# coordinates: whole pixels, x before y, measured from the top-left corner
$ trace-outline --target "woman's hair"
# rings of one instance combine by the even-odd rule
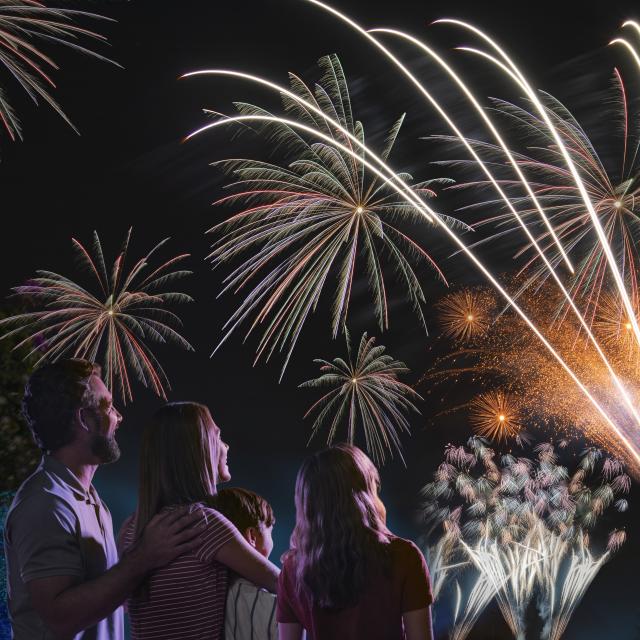
[[[371,571],[388,569],[387,545],[390,535],[376,504],[379,475],[371,460],[357,447],[345,444],[339,444],[312,455],[304,461],[298,473],[295,487],[296,523],[291,539],[291,548],[285,558],[294,565],[296,586],[306,592],[317,607],[328,609],[340,609],[354,604],[359,600]]]
[[[136,516],[135,538],[138,539],[146,524],[165,506],[205,501],[215,494],[218,477],[218,462],[220,450],[220,440],[219,429],[215,424],[207,407],[193,402],[174,402],[165,405],[155,412],[143,432],[140,456],[140,473],[138,506]]]

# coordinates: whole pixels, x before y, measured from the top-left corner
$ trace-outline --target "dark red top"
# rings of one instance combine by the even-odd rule
[[[294,572],[291,558],[285,561],[278,583],[277,620],[281,623],[297,623],[302,625],[308,634],[309,640],[401,640],[405,638],[402,620],[403,613],[428,607],[433,601],[428,570],[422,553],[411,541],[393,537],[390,543],[391,573],[387,576],[381,574],[371,577],[370,584],[356,605],[339,611],[321,609],[313,605],[308,597],[296,589]]]

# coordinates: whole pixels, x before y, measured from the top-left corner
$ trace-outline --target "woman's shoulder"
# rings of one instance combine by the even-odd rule
[[[297,569],[295,551],[290,549],[281,556],[281,570],[278,579],[278,595],[290,601],[300,601],[304,596],[302,590],[298,588],[297,581]]]
[[[190,513],[198,512],[201,516],[200,524],[204,525],[208,531],[212,529],[228,531],[235,533],[236,529],[232,522],[219,511],[203,502],[196,502],[186,505],[173,505],[164,509],[174,510],[180,508],[185,508]]]
[[[230,521],[221,513],[215,509],[201,502],[197,502],[186,505],[182,505],[169,507],[171,509],[185,508],[190,513],[198,512],[202,518],[192,526],[200,525],[201,529],[198,539],[199,543],[194,553],[199,559],[207,563],[214,558],[220,548],[229,541],[240,536],[238,531],[234,524]]]
[[[235,529],[232,523],[219,511],[203,502],[195,502],[187,504],[174,504],[165,506],[158,512],[158,516],[179,510],[183,510],[187,513],[199,513],[201,516],[201,520],[197,522],[206,526],[207,528],[214,527],[230,528]],[[126,532],[135,530],[135,514],[127,519],[123,525],[121,531]]]
[[[410,540],[395,536],[392,536],[389,541],[389,552],[393,560],[402,561],[409,561],[417,559],[421,561],[425,558],[424,557],[418,546]]]
[[[424,555],[417,545],[410,540],[395,537],[389,542],[392,550],[392,572],[401,587],[403,595],[402,611],[411,611],[424,608],[433,602],[433,597],[431,589],[431,580]]]
[[[281,556],[281,564],[280,581],[292,585],[295,583],[295,578],[297,570],[295,551],[290,549]]]

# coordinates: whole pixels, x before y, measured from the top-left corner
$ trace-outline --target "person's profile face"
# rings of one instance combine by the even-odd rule
[[[100,377],[92,374],[88,383],[88,388],[92,398],[92,404],[88,407],[83,407],[80,411],[81,424],[88,431],[90,446],[93,454],[103,463],[113,462],[119,458],[120,451],[115,439],[115,433],[122,421],[122,417],[113,404],[112,395]]]
[[[228,482],[231,478],[231,474],[228,465],[228,457],[229,445],[220,439],[219,450],[219,454],[217,467],[218,475],[218,482]]]
[[[108,437],[113,437],[122,420],[122,416],[114,406],[112,395],[101,378],[93,374],[89,380],[89,388],[95,401],[95,406],[92,411],[97,418],[98,425],[96,430]]]

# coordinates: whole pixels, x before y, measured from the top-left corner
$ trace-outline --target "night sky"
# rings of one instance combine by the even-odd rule
[[[274,562],[286,550],[294,519],[293,482],[304,454],[323,445],[321,437],[307,445],[312,421],[301,418],[317,396],[296,386],[318,373],[313,357],[332,358],[345,353],[344,339],[332,341],[327,304],[321,305],[305,327],[284,379],[278,384],[281,359],[252,367],[256,340],[237,332],[213,358],[209,357],[234,306],[233,296],[216,299],[223,272],[213,272],[204,260],[210,241],[203,232],[232,212],[209,205],[220,196],[224,177],[208,163],[228,157],[278,158],[263,143],[247,134],[238,139],[221,129],[184,144],[183,137],[206,122],[202,107],[232,114],[234,99],[277,108],[275,95],[237,81],[220,78],[177,79],[182,73],[207,67],[239,68],[285,85],[290,69],[312,81],[318,79],[316,60],[324,54],[338,53],[350,82],[353,105],[367,132],[383,134],[401,113],[408,112],[393,164],[421,178],[444,173],[429,163],[437,159],[437,148],[420,137],[445,131],[442,124],[380,57],[336,20],[303,1],[251,1],[230,4],[208,1],[161,1],[73,3],[106,14],[118,22],[98,26],[111,43],[99,49],[119,62],[125,70],[56,49],[54,57],[60,64],[56,96],[83,135],[78,136],[46,107],[33,108],[14,85],[9,85],[23,121],[25,142],[12,144],[0,137],[0,179],[2,218],[0,237],[0,292],[4,295],[42,268],[65,274],[76,273],[70,238],[90,242],[92,230],[98,231],[108,260],[112,260],[129,227],[134,226],[130,255],[137,258],[166,236],[172,237],[166,253],[191,252],[188,267],[196,274],[181,285],[197,302],[180,310],[186,338],[196,347],[195,353],[169,347],[157,350],[173,385],[169,399],[206,402],[230,447],[232,484],[257,490],[273,503],[276,515]],[[576,98],[605,89],[615,55],[606,45],[625,18],[634,17],[631,2],[609,2],[591,7],[571,2],[508,3],[498,2],[363,2],[336,0],[335,5],[367,26],[394,26],[428,39],[474,79],[479,94],[518,97],[486,66],[450,49],[471,40],[464,32],[427,25],[439,17],[460,17],[489,30],[523,64],[532,83],[573,104]],[[392,531],[417,540],[419,529],[414,520],[421,486],[431,478],[447,442],[464,442],[471,432],[462,413],[435,420],[443,390],[430,394],[423,388],[422,416],[412,417],[413,435],[404,439],[407,468],[396,459],[382,468],[383,494]],[[624,640],[640,639],[640,610],[637,603],[639,517],[634,484],[627,520],[628,543],[598,575],[566,631],[566,639],[614,638]],[[447,291],[427,270],[422,280],[429,299],[425,309],[430,335],[426,336],[407,305],[392,291],[391,329],[381,336],[363,293],[356,289],[349,325],[355,339],[366,329],[412,370],[406,381],[416,383],[439,347],[438,329],[431,303]],[[118,463],[97,471],[96,486],[113,512],[116,528],[136,506],[138,444],[144,420],[162,401],[138,384],[133,404],[121,407],[125,419],[118,437],[124,454]],[[417,240],[429,244],[452,285],[482,283],[468,262],[455,255],[445,238],[423,233]],[[485,613],[471,639],[511,637],[496,607]],[[432,67],[417,64],[430,85],[454,111],[461,108]],[[510,247],[493,247],[482,257],[499,270],[512,269]],[[598,121],[598,101],[583,101],[585,118]],[[457,203],[444,196],[437,205],[450,213]],[[448,613],[437,618],[437,631],[442,635]],[[456,389],[448,389],[447,402],[455,402]]]

